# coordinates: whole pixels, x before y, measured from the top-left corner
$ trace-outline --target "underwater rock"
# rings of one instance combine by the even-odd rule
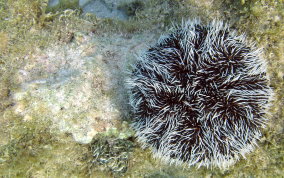
[[[83,7],[91,1],[92,0],[79,0],[79,6],[82,7]]]
[[[16,112],[24,116],[24,120],[36,119],[35,115],[51,120],[56,127],[61,131],[71,133],[76,141],[82,143],[89,143],[96,133],[105,131],[110,128],[115,127],[119,114],[107,93],[110,88],[106,81],[106,77],[101,67],[102,59],[101,55],[94,55],[96,49],[95,45],[82,44],[77,46],[75,43],[64,46],[58,45],[50,48],[40,54],[35,54],[28,62],[23,69],[19,70],[19,80],[21,83],[21,92],[15,94],[14,98],[18,101]]]
[[[127,14],[123,9],[119,8],[121,4],[122,5],[128,4],[134,1],[135,0],[79,0],[77,3],[78,8],[80,7],[82,10],[83,14],[89,13],[94,14],[98,17],[101,18],[107,18],[123,20],[127,20],[128,18]],[[68,2],[63,1],[65,2],[64,3],[59,0],[49,0],[48,5],[49,8],[57,8],[57,7],[62,9],[62,7],[67,6],[66,8],[69,8]],[[70,3],[74,5],[74,1],[70,1]]]
[[[53,7],[59,4],[59,0],[49,0],[48,2],[48,6]]]
[[[125,88],[123,84],[125,79],[126,71],[128,64],[128,60],[134,59],[134,55],[144,42],[150,43],[140,36],[146,36],[148,35],[142,34],[134,36],[115,35],[101,36],[87,35],[75,32],[72,42],[66,43],[51,44],[54,46],[42,50],[38,49],[36,53],[25,58],[26,64],[18,70],[17,78],[20,88],[12,94],[15,105],[14,112],[22,116],[24,122],[36,121],[41,122],[51,122],[51,130],[70,134],[76,142],[83,143],[90,143],[95,135],[99,133],[108,134],[116,129],[118,138],[127,138],[132,134],[128,129],[120,130],[124,127],[122,122],[123,118],[129,118],[128,98]],[[154,39],[149,34],[147,39]]]
[[[84,0],[84,3],[80,1],[81,4],[85,4],[82,6],[81,6],[83,10],[83,13],[91,13],[96,14],[97,17],[102,18],[110,18],[122,20],[127,20],[128,17],[127,16],[125,12],[119,9],[118,10],[118,5],[127,1],[128,0],[107,0],[109,1],[103,0],[90,0],[90,1],[86,3]]]
[[[110,129],[116,128],[120,124],[119,120],[121,119],[119,110],[115,104],[117,99],[112,97],[114,88],[119,88],[117,85],[119,75],[112,74],[122,69],[117,59],[113,64],[106,64],[106,62],[111,57],[106,55],[107,51],[111,50],[112,46],[102,49],[103,46],[97,42],[92,41],[92,36],[75,35],[75,41],[68,44],[58,44],[44,50],[40,50],[35,54],[26,58],[27,63],[18,71],[17,79],[21,87],[17,92],[12,95],[15,103],[14,110],[17,114],[23,115],[23,121],[28,122],[32,120],[39,120],[52,123],[52,129],[59,130],[62,132],[69,133],[73,136],[74,140],[80,143],[89,143],[96,134],[106,132]],[[115,96],[123,98],[123,94]],[[122,103],[119,107],[123,107]],[[112,56],[114,58],[118,56]]]

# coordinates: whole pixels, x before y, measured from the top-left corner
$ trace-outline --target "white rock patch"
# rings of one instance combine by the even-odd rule
[[[127,117],[128,109],[128,105],[127,92],[124,87],[126,69],[129,64],[129,60],[133,59],[135,54],[143,44],[141,41],[146,41],[145,34],[131,37],[127,37],[122,35],[104,36],[97,37],[93,36],[75,35],[75,41],[68,44],[64,44],[56,45],[45,50],[41,50],[26,59],[27,63],[18,72],[17,79],[21,86],[19,90],[13,94],[15,102],[14,111],[23,116],[23,121],[27,122],[36,120],[42,122],[51,122],[52,129],[71,134],[76,142],[83,143],[90,143],[93,137],[98,133],[102,133],[117,128],[121,125],[123,117]],[[146,37],[152,40],[154,36]]]

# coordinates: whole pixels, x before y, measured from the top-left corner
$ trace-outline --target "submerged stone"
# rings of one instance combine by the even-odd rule
[[[122,20],[127,20],[128,17],[127,16],[124,11],[120,10],[115,2],[117,1],[115,1],[107,3],[103,0],[94,0],[90,1],[82,7],[83,11],[83,13],[92,13],[96,15],[97,17],[102,18],[110,18]]]
[[[89,143],[96,134],[104,132],[116,127],[119,119],[119,111],[111,100],[110,93],[112,89],[112,84],[107,81],[108,77],[103,66],[103,56],[97,52],[97,44],[90,41],[91,37],[84,36],[80,44],[72,43],[65,45],[58,45],[37,53],[27,60],[27,64],[18,72],[18,79],[21,85],[20,91],[14,94],[14,98],[16,102],[15,112],[23,116],[24,121],[30,121],[39,117],[52,122],[54,128],[58,129],[63,132],[70,133],[73,137],[75,141],[82,143]]]
[[[51,129],[56,132],[58,131],[69,134],[73,137],[76,142],[85,144],[90,143],[97,134],[114,135],[118,138],[124,139],[129,137],[133,134],[123,120],[129,117],[129,111],[127,99],[127,93],[124,84],[124,82],[129,59],[134,58],[133,54],[142,46],[136,44],[144,44],[140,35],[130,37],[126,37],[122,35],[111,35],[106,38],[103,36],[87,35],[75,32],[73,40],[68,43],[59,43],[42,50],[38,49],[36,53],[25,58],[26,64],[18,70],[16,77],[20,87],[17,91],[12,93],[13,99],[15,104],[13,107],[14,112],[22,116],[24,122],[30,122],[34,121],[51,123]],[[122,46],[122,42],[128,45]]]
[[[76,3],[78,8],[82,9],[83,14],[89,13],[94,14],[98,17],[101,18],[106,18],[122,20],[127,20],[128,18],[127,12],[124,11],[126,10],[119,7],[123,5],[131,3],[135,0],[80,0],[76,2],[76,1],[72,0],[67,1],[59,0],[49,0],[48,3],[48,8],[55,9],[61,9],[65,7],[66,5],[66,9],[71,8],[69,7],[71,3],[72,4],[72,8]],[[70,4],[67,3],[70,1]],[[52,10],[55,11],[57,10]]]

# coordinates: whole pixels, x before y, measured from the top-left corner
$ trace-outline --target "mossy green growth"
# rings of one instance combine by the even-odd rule
[[[20,118],[15,118],[15,120],[12,138],[9,143],[1,147],[0,148],[0,156],[1,162],[0,167],[2,176],[8,175],[15,176],[23,176],[27,173],[26,170],[28,170],[31,165],[35,166],[34,169],[38,169],[39,167],[36,157],[40,155],[43,151],[45,146],[50,144],[52,141],[51,136],[46,126],[42,126],[37,125],[36,127],[34,123],[24,124],[25,123],[20,123],[24,126],[22,127],[19,126]],[[24,159],[26,161],[20,161]]]

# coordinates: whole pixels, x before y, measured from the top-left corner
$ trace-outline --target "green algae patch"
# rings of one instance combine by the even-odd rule
[[[74,144],[70,139],[62,137],[55,138],[54,134],[51,133],[48,127],[32,123],[32,125],[23,127],[25,128],[17,127],[19,130],[19,136],[10,141],[10,143],[0,148],[0,157],[2,162],[0,163],[1,175],[4,176],[20,177],[39,176],[46,176],[47,171],[49,176],[74,175],[81,176],[85,174],[84,169],[85,166],[84,161],[84,154],[87,150],[83,146]],[[72,172],[69,170],[74,170]]]
[[[0,40],[1,42],[0,47],[0,51],[1,53],[5,53],[8,45],[9,39],[8,34],[3,32],[2,32],[0,34]]]

